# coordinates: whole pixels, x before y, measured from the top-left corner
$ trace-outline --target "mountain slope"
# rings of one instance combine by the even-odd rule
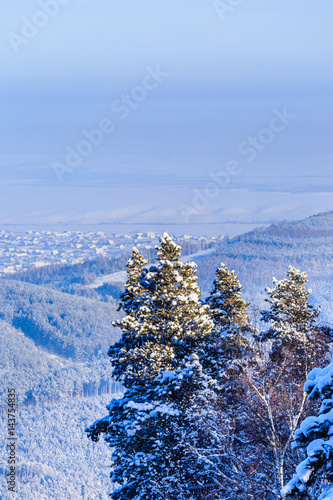
[[[26,337],[32,339],[35,344],[52,353],[78,360],[87,360],[105,354],[110,343],[116,341],[118,335],[111,323],[117,315],[116,309],[117,305],[115,301],[104,303],[97,300],[74,296],[57,291],[41,286],[14,281],[0,280],[0,318],[13,326],[22,330]]]

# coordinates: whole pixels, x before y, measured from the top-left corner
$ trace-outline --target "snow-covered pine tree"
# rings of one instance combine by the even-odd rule
[[[198,433],[188,418],[188,407],[200,404],[201,399],[206,399],[214,384],[213,380],[203,372],[199,356],[211,334],[213,323],[207,313],[208,307],[199,302],[200,292],[197,284],[195,264],[179,262],[180,248],[164,233],[157,254],[157,265],[148,271],[142,268],[143,261],[137,254],[132,264],[135,269],[128,281],[121,305],[127,315],[117,324],[123,331],[122,340],[109,350],[114,376],[125,385],[124,398],[112,400],[108,407],[109,415],[95,423],[87,429],[88,435],[96,442],[102,433],[113,450],[112,460],[114,467],[111,474],[112,480],[119,487],[111,494],[112,500],[189,500],[196,497],[203,487],[212,481],[206,472],[204,463],[183,444],[199,439]]]
[[[268,297],[266,301],[270,306],[269,310],[262,311],[262,321],[269,324],[269,329],[259,336],[261,341],[272,340],[271,355],[272,362],[281,367],[287,358],[290,362],[286,364],[286,376],[291,383],[303,386],[309,371],[325,359],[327,348],[328,334],[316,324],[321,309],[316,310],[308,301],[312,290],[305,288],[308,281],[306,273],[298,270],[290,266],[287,274],[287,278],[281,281],[273,280],[275,285],[274,289],[267,289]]]
[[[114,378],[122,381],[125,387],[129,387],[136,382],[141,369],[139,358],[140,350],[142,343],[142,337],[137,335],[138,323],[142,323],[144,319],[143,306],[148,292],[145,288],[144,283],[144,278],[148,271],[145,267],[149,262],[141,255],[135,246],[132,251],[132,256],[128,261],[126,266],[127,272],[127,280],[124,293],[121,296],[118,310],[123,310],[126,316],[121,320],[114,322],[114,326],[122,329],[122,338],[110,348],[108,353],[111,363],[114,368],[113,375]]]
[[[122,309],[127,314],[137,311],[142,295],[143,290],[141,282],[146,271],[144,267],[148,264],[148,260],[141,255],[135,246],[132,250],[132,257],[128,261],[126,266],[127,272],[127,281],[125,287],[125,292],[121,296],[121,301],[118,310]]]
[[[215,325],[220,329],[229,328],[233,326],[237,327],[241,327],[248,323],[247,307],[250,305],[244,301],[241,294],[243,286],[240,283],[237,276],[234,271],[230,271],[224,263],[221,263],[217,269],[212,291],[206,300],[206,302],[210,307],[210,313],[212,316]]]
[[[307,394],[309,399],[322,399],[322,403],[318,417],[310,416],[305,419],[297,430],[295,434],[293,445],[293,449],[302,449],[306,456],[306,459],[300,463],[296,469],[296,473],[291,480],[282,490],[282,496],[285,498],[316,498],[319,500],[333,500],[333,363],[331,363],[323,369],[316,368],[310,372],[306,383],[304,389]],[[313,496],[314,490],[318,490],[318,486],[321,487],[320,493]]]
[[[298,339],[304,342],[307,336],[315,330],[315,324],[320,311],[315,310],[308,300],[312,290],[306,290],[306,285],[308,281],[306,273],[302,273],[290,265],[287,275],[287,278],[280,281],[274,280],[275,288],[271,289],[267,289],[268,297],[265,301],[270,305],[270,309],[262,312],[262,321],[266,322],[270,322],[270,327],[263,337],[266,339],[291,340]]]
[[[214,323],[214,328],[212,332],[212,338],[208,350],[203,358],[212,368],[212,375],[218,379],[223,379],[225,370],[229,364],[242,357],[244,353],[244,349],[249,347],[249,343],[244,333],[253,331],[249,323],[247,312],[247,307],[250,305],[243,300],[241,291],[243,287],[240,283],[237,276],[234,271],[230,271],[225,264],[221,263],[217,270],[212,290],[205,303],[209,305],[209,311]]]

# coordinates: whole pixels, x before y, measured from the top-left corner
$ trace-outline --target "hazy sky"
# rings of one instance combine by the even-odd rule
[[[142,1],[126,0],[17,0],[3,5],[0,23],[1,88],[0,223],[53,223],[70,221],[99,222],[183,222],[264,221],[299,217],[333,208],[333,148],[332,144],[333,102],[332,92],[333,4],[331,0],[226,1],[196,0]]]

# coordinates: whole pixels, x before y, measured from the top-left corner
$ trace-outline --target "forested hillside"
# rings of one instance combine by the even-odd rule
[[[111,323],[115,317],[117,305],[115,301],[105,304],[99,301],[70,295],[55,291],[45,287],[12,281],[0,280],[0,317],[5,321],[22,330],[26,337],[31,338],[35,344],[52,353],[78,360],[87,360],[104,354],[110,341],[115,340],[117,335]]]
[[[107,500],[110,487],[108,463],[110,459],[110,450],[105,446],[99,446],[88,442],[84,435],[84,429],[88,423],[98,415],[102,415],[103,408],[110,399],[110,395],[67,401],[63,400],[57,404],[49,402],[43,405],[24,407],[19,412],[17,432],[18,437],[17,470],[18,496],[8,492],[4,474],[6,466],[5,459],[7,454],[5,448],[7,430],[5,425],[0,426],[1,453],[0,470],[0,498],[4,500],[15,498],[22,500],[83,500]]]
[[[69,397],[100,393],[111,390],[111,382],[109,374],[109,364],[106,358],[106,353],[110,344],[118,338],[117,330],[112,326],[112,320],[117,317],[116,302],[106,303],[95,300],[68,295],[43,287],[20,282],[1,280],[0,285],[0,315],[1,373],[8,384],[16,388],[23,404]],[[1,407],[3,407],[5,386],[1,387]]]
[[[14,387],[17,397],[18,468],[17,473],[19,498],[25,499],[38,498],[53,499],[82,498],[107,499],[108,467],[101,475],[99,465],[108,455],[108,448],[98,449],[83,440],[83,430],[88,421],[87,415],[93,416],[122,386],[110,378],[110,364],[106,355],[109,345],[120,336],[111,323],[118,315],[114,299],[106,303],[100,301],[66,294],[47,288],[17,281],[0,280],[0,377],[2,381],[0,392],[0,411],[1,425],[0,498],[7,498],[5,476],[7,453],[5,449],[7,426],[7,388]]]

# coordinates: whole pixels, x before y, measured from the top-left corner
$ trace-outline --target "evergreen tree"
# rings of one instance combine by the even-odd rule
[[[293,449],[301,449],[306,455],[306,459],[297,466],[296,473],[292,479],[282,490],[282,496],[285,498],[313,498],[311,492],[321,486],[320,496],[318,500],[333,500],[333,494],[333,382],[333,363],[331,363],[323,369],[316,368],[310,372],[304,389],[308,395],[308,399],[322,399],[322,403],[318,417],[309,416],[304,420],[295,434],[293,445]]]
[[[101,434],[106,434],[105,439],[114,450],[112,457],[114,468],[111,480],[121,486],[111,495],[114,500],[155,500],[163,499],[178,500],[195,498],[202,487],[211,481],[206,471],[204,462],[190,452],[185,443],[201,440],[199,434],[188,418],[188,409],[206,399],[214,386],[214,380],[204,373],[199,359],[211,334],[213,323],[207,314],[208,306],[202,305],[196,275],[196,264],[179,262],[180,248],[164,233],[157,254],[158,266],[143,270],[143,260],[137,253],[128,267],[129,277],[121,303],[126,315],[117,325],[123,330],[122,339],[109,350],[114,376],[125,385],[124,398],[110,401],[108,416],[95,422],[86,432],[96,442]]]
[[[114,326],[121,328],[123,333],[121,339],[110,348],[108,353],[111,363],[114,368],[113,375],[117,380],[121,380],[127,388],[137,381],[137,378],[142,369],[141,365],[142,361],[141,352],[143,337],[137,334],[138,324],[142,325],[144,319],[143,308],[147,294],[144,284],[144,278],[148,271],[145,267],[149,262],[141,255],[136,247],[133,247],[132,256],[126,265],[128,278],[125,286],[125,290],[121,297],[120,304],[117,310],[123,310],[126,316],[121,320],[114,322]]]
[[[247,308],[250,305],[242,299],[241,292],[243,287],[240,283],[234,271],[229,271],[226,265],[221,263],[216,272],[216,277],[214,281],[214,287],[206,301],[206,302],[210,307],[210,313],[214,321],[215,326],[219,328],[220,330],[234,326],[239,328],[245,325],[248,321]]]
[[[206,469],[214,482],[214,487],[203,490],[201,498],[224,498],[229,500],[239,498],[253,498],[249,488],[249,479],[253,477],[250,471],[255,455],[249,447],[243,453],[244,443],[249,440],[244,429],[244,387],[240,365],[246,365],[246,360],[252,355],[251,342],[251,335],[254,329],[250,326],[247,314],[247,304],[242,298],[241,292],[243,288],[234,272],[230,272],[223,262],[217,269],[213,290],[205,301],[209,306],[209,311],[214,323],[211,338],[202,357],[204,368],[217,380],[218,384],[213,394],[208,394],[206,401],[200,401],[200,405],[190,409],[189,418],[197,428],[200,435],[200,439],[194,448],[197,455],[205,464]],[[189,443],[189,448],[193,450],[193,443]]]
[[[314,309],[308,301],[311,291],[306,289],[307,280],[307,276],[305,272],[302,273],[290,265],[286,280],[278,281],[274,279],[276,286],[272,289],[266,289],[269,296],[266,300],[271,308],[262,312],[262,321],[271,323],[269,330],[265,333],[263,338],[277,339],[281,340],[285,339],[289,340],[298,339],[304,341],[307,335],[312,333],[315,328],[316,319],[320,312]]]
[[[327,334],[315,324],[321,309],[316,310],[309,302],[311,291],[305,288],[308,281],[306,273],[298,270],[290,266],[287,274],[287,278],[280,281],[274,280],[275,288],[267,289],[268,297],[266,301],[270,306],[270,310],[263,310],[261,320],[265,323],[270,323],[268,330],[262,333],[259,337],[261,341],[273,340],[270,355],[271,360],[276,366],[286,364],[286,381],[287,385],[294,384],[303,386],[308,374],[309,369],[313,368],[320,357],[327,349]],[[291,362],[285,364],[287,358]]]
[[[247,312],[247,307],[250,305],[244,301],[241,294],[243,288],[234,272],[229,270],[225,264],[221,263],[217,270],[213,286],[213,290],[207,298],[205,303],[209,305],[209,311],[214,323],[211,339],[208,349],[203,357],[204,363],[211,366],[212,375],[220,381],[224,386],[226,379],[225,369],[246,354],[244,351],[249,349],[249,342],[245,334],[253,331],[249,323]]]
[[[134,313],[137,311],[143,291],[141,280],[142,280],[146,272],[145,267],[148,263],[148,260],[141,255],[135,246],[132,251],[132,257],[128,261],[126,265],[128,279],[125,286],[125,292],[121,296],[121,301],[118,310],[123,309],[126,314]]]

